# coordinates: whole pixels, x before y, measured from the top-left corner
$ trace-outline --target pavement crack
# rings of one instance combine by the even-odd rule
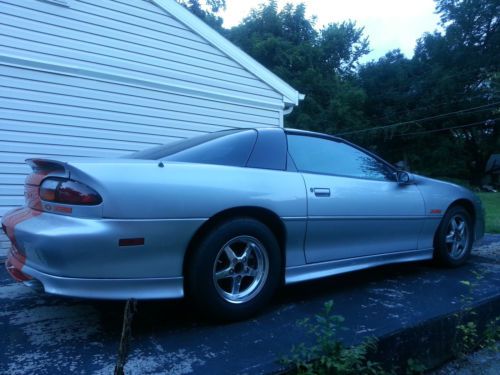
[[[123,322],[121,335],[120,342],[117,355],[117,359],[114,371],[114,375],[124,375],[124,370],[127,360],[130,348],[130,344],[132,329],[132,324],[134,316],[137,311],[137,300],[129,299],[126,303],[124,309]]]

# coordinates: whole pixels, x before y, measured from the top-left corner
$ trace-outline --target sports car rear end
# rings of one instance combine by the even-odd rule
[[[185,241],[201,224],[202,220],[172,220],[140,217],[140,209],[136,218],[128,217],[126,207],[111,207],[105,210],[106,203],[100,193],[93,188],[102,189],[102,195],[106,197],[110,181],[138,169],[158,169],[157,163],[142,161],[113,161],[112,172],[106,172],[108,176],[106,184],[88,175],[87,171],[100,171],[111,162],[103,160],[92,160],[65,162],[38,159],[28,161],[34,172],[26,178],[25,190],[26,206],[9,212],[2,219],[2,227],[12,244],[5,266],[13,278],[20,281],[40,282],[47,293],[81,297],[115,299],[132,298],[174,298],[183,296],[182,269],[182,256],[174,250],[187,247]],[[130,206],[141,205],[141,193],[137,193],[136,201],[129,201]],[[114,199],[106,199],[112,205]],[[157,251],[161,248],[172,251]],[[184,232],[189,235],[178,235]]]

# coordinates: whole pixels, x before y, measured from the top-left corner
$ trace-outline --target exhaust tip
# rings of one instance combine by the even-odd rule
[[[38,293],[43,293],[45,290],[43,285],[40,281],[35,279],[31,279],[31,280],[24,281],[21,283],[26,286]]]

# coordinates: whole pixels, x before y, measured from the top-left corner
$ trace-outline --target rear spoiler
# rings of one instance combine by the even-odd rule
[[[26,184],[35,185],[39,185],[40,183],[48,174],[67,177],[69,176],[69,171],[67,167],[65,162],[58,161],[54,160],[37,158],[29,158],[31,159],[26,159],[26,163],[33,169],[33,173],[27,176],[26,180]]]
[[[29,158],[31,159],[26,159],[26,163],[32,168],[34,172],[47,171],[62,172],[66,171],[65,163],[63,162],[47,159],[33,158]]]

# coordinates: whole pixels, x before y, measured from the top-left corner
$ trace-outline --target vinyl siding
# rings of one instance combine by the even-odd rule
[[[167,13],[146,0],[67,0],[68,7],[37,0],[0,0],[0,217],[9,210],[23,204],[23,183],[29,169],[23,160],[30,157],[113,157],[152,146],[210,132],[237,127],[281,126],[282,120],[283,96]],[[0,256],[4,255],[8,244],[6,237],[0,234]]]

